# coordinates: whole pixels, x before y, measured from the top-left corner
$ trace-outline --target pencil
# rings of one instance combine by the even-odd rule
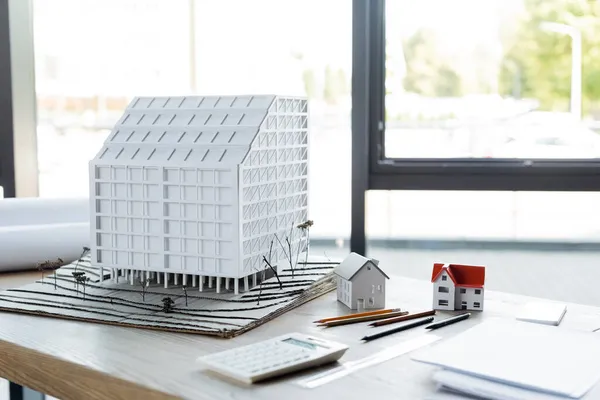
[[[408,314],[408,315],[391,318],[386,319],[369,324],[369,326],[377,327],[386,325],[405,321],[423,317],[435,315],[436,311],[431,309],[430,311],[420,312],[421,313]]]
[[[426,329],[428,329],[432,330],[441,328],[469,318],[472,314],[468,312],[459,315],[442,320],[427,326]]]
[[[429,323],[433,321],[434,317],[429,317],[422,320],[419,320],[411,323],[405,324],[401,326],[371,335],[364,337],[360,340],[369,341],[383,337],[392,334],[400,332]]]
[[[393,312],[381,314],[358,317],[341,320],[337,320],[325,323],[318,325],[319,326],[327,327],[331,327],[364,322],[372,321],[387,318],[399,316],[408,314],[408,311],[397,311]]]
[[[368,312],[356,313],[343,316],[334,317],[322,319],[320,320],[314,321],[314,323],[324,323],[337,320],[341,320],[359,317],[372,315],[376,315],[400,311],[400,307],[395,309],[388,309],[372,311]]]

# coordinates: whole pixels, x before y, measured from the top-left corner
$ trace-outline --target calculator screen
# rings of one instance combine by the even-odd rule
[[[319,347],[323,347],[316,344],[292,338],[287,338],[289,339],[284,339],[283,342],[284,342],[302,347],[313,350],[315,350]]]

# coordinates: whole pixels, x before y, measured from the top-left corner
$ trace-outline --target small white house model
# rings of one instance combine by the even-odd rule
[[[120,275],[136,285],[140,278],[161,280],[161,274],[166,288],[170,280],[202,289],[205,281],[219,293],[223,279],[227,290],[232,278],[235,294],[239,289],[239,279],[243,279],[247,290],[249,277],[256,285],[256,273],[267,268],[262,256],[268,257],[273,266],[290,268],[286,254],[291,252],[297,261],[296,253],[306,250],[306,232],[295,227],[307,220],[308,170],[308,126],[307,103],[305,99],[261,95],[257,96],[163,97],[141,97],[133,99],[96,156],[90,163],[91,247],[92,263],[109,271],[113,280],[118,282]]]
[[[485,266],[435,263],[432,271],[433,295],[433,309],[442,310],[483,310],[484,300]]]
[[[361,304],[366,309],[379,309],[385,307],[385,289],[386,279],[390,278],[379,268],[377,260],[366,258],[356,253],[350,253],[336,268],[334,272],[337,276],[337,299],[351,309],[358,309]]]

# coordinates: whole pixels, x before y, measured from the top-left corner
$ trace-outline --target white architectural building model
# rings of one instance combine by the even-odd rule
[[[435,263],[432,272],[432,282],[434,287],[433,294],[433,309],[444,310],[483,310],[484,301],[485,267],[481,266],[451,264]]]
[[[364,257],[356,253],[350,253],[336,268],[334,272],[337,276],[337,300],[352,309],[356,309],[364,307],[366,309],[379,309],[385,307],[385,288],[386,280],[390,278],[380,269],[378,261]]]
[[[203,288],[204,282],[220,291],[223,278],[227,290],[232,277],[235,293],[239,291],[239,279],[243,278],[247,290],[249,276],[256,284],[256,273],[268,267],[262,257],[268,258],[274,267],[287,268],[298,260],[297,254],[306,248],[306,233],[295,226],[307,220],[308,164],[308,138],[307,103],[305,99],[262,95],[258,96],[189,97],[139,97],[132,101],[96,156],[90,163],[91,241],[92,263],[109,270],[113,281],[123,277],[133,283],[141,278],[163,280],[166,288],[171,278],[176,285],[180,277],[185,285]]]

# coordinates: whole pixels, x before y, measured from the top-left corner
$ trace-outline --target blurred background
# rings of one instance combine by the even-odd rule
[[[132,97],[142,95],[275,93],[305,95],[311,100],[310,217],[316,221],[311,237],[316,252],[330,256],[347,254],[351,220],[351,104],[352,2],[347,0],[169,0],[34,0],[34,32],[38,127],[39,192],[42,197],[82,196],[88,193],[88,164]],[[519,158],[587,159],[600,157],[600,3],[586,0],[388,0],[386,6],[386,156],[396,158]],[[597,210],[598,193],[558,192],[373,191],[367,193],[366,225],[370,254],[388,259],[400,273],[426,279],[433,260],[487,263],[499,272],[493,288],[600,304],[600,294],[580,295],[583,283],[573,278],[572,264],[595,266],[600,243],[600,216]],[[556,279],[546,285],[535,285],[538,274],[551,268]]]

